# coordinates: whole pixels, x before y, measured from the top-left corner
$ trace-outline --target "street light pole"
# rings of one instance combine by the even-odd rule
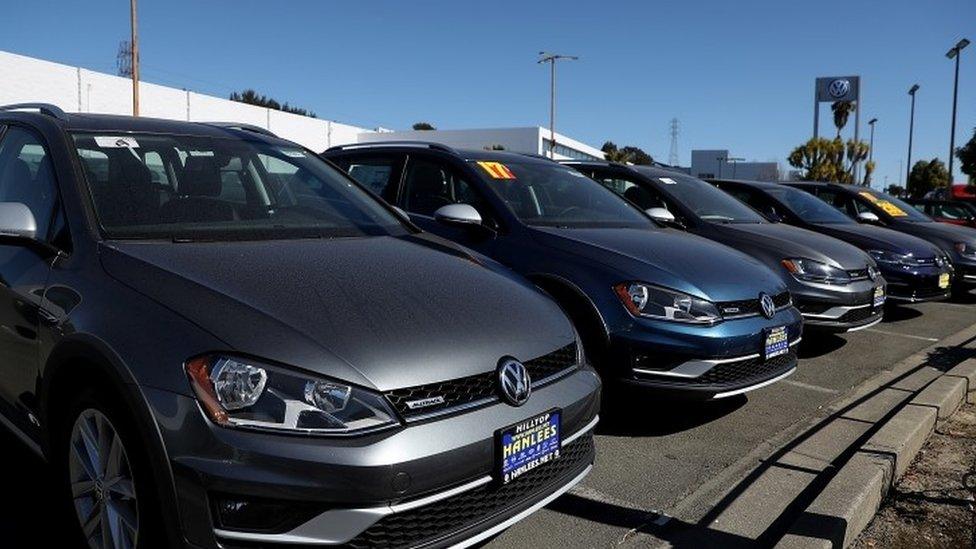
[[[733,167],[733,171],[732,178],[735,179],[736,173],[737,163],[745,160],[744,158],[738,157],[725,157],[726,162],[731,163]]]
[[[955,72],[952,111],[950,141],[948,165],[949,178],[951,186],[953,179],[953,165],[955,148],[954,141],[956,130],[956,116],[960,59],[962,50],[970,43],[968,39],[963,38],[952,48],[947,52],[946,56],[950,59],[955,59]]]
[[[915,103],[915,96],[920,86],[918,84],[914,84],[909,90],[908,92],[911,97],[910,126],[909,132],[908,151],[905,186],[908,187],[911,168],[911,160],[912,146],[913,130]]]
[[[555,125],[555,107],[556,85],[556,62],[563,59],[568,60],[578,60],[578,56],[563,55],[544,52],[540,52],[539,64],[546,63],[550,64],[551,79],[550,86],[550,129],[549,152],[550,158],[554,158],[556,142]]]
[[[877,118],[872,118],[868,123],[870,127],[869,155],[869,162],[873,161],[873,143],[875,124],[878,120]]]
[[[139,52],[138,41],[137,18],[137,0],[130,0],[131,49],[131,63],[132,69],[131,71],[132,85],[133,116],[139,116]]]

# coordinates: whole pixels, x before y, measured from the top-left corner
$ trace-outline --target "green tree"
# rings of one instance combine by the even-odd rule
[[[847,183],[855,183],[854,176],[854,168],[855,164],[867,158],[869,148],[867,143],[850,140],[844,142],[839,136],[833,139],[814,138],[794,149],[788,157],[790,165],[803,171],[800,179],[812,181],[821,181]],[[870,172],[866,172],[866,178],[870,177]]]
[[[833,115],[834,123],[837,129],[837,136],[840,137],[842,129],[845,127],[848,121],[850,114],[854,112],[856,108],[853,102],[847,101],[839,101],[832,103],[831,108]]]
[[[640,148],[635,146],[627,146],[620,148],[611,141],[606,141],[601,148],[606,160],[613,162],[628,163],[642,165],[649,165],[653,164],[653,157]]]
[[[887,193],[897,197],[904,196],[906,189],[899,185],[890,185],[887,189]]]
[[[907,191],[910,196],[917,198],[923,197],[927,193],[935,189],[948,186],[950,181],[949,175],[945,165],[941,160],[935,158],[930,161],[920,160],[912,166],[907,183]]]
[[[960,162],[960,170],[969,177],[970,185],[976,185],[976,128],[974,128],[973,135],[967,143],[957,149],[955,153]]]
[[[317,117],[315,113],[306,109],[289,105],[287,102],[281,103],[270,97],[260,94],[252,89],[246,89],[241,92],[232,92],[229,97],[230,100],[272,109],[313,118]]]
[[[419,131],[427,131],[436,130],[436,128],[431,124],[427,122],[418,122],[412,125],[412,129]]]

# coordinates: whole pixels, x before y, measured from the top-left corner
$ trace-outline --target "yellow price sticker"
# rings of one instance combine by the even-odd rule
[[[493,179],[512,180],[516,179],[516,177],[512,171],[506,166],[500,162],[480,161],[476,163],[490,175]]]
[[[950,277],[948,273],[942,273],[939,277],[938,284],[940,289],[945,289],[949,287],[950,283]]]
[[[871,193],[866,191],[862,191],[858,194],[865,198],[879,207],[889,215],[896,217],[908,216],[908,214],[891,202],[887,200],[879,199]]]

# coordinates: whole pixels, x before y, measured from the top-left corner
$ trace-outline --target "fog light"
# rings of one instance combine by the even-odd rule
[[[218,495],[212,497],[215,519],[219,529],[247,532],[280,533],[289,531],[306,522],[323,511],[322,505],[302,502],[279,501],[266,499]]]

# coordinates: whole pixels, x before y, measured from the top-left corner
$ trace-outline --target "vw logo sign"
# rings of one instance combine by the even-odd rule
[[[851,85],[849,80],[845,79],[837,79],[830,82],[827,89],[828,92],[831,97],[838,99],[843,98],[849,94]]]
[[[528,371],[522,363],[512,358],[507,358],[502,361],[498,368],[498,376],[500,392],[505,401],[514,406],[521,406],[527,401],[531,393],[531,380]]]
[[[760,305],[764,316],[769,319],[770,319],[775,315],[776,309],[775,305],[772,299],[769,295],[764,293],[760,293],[759,296]]]

